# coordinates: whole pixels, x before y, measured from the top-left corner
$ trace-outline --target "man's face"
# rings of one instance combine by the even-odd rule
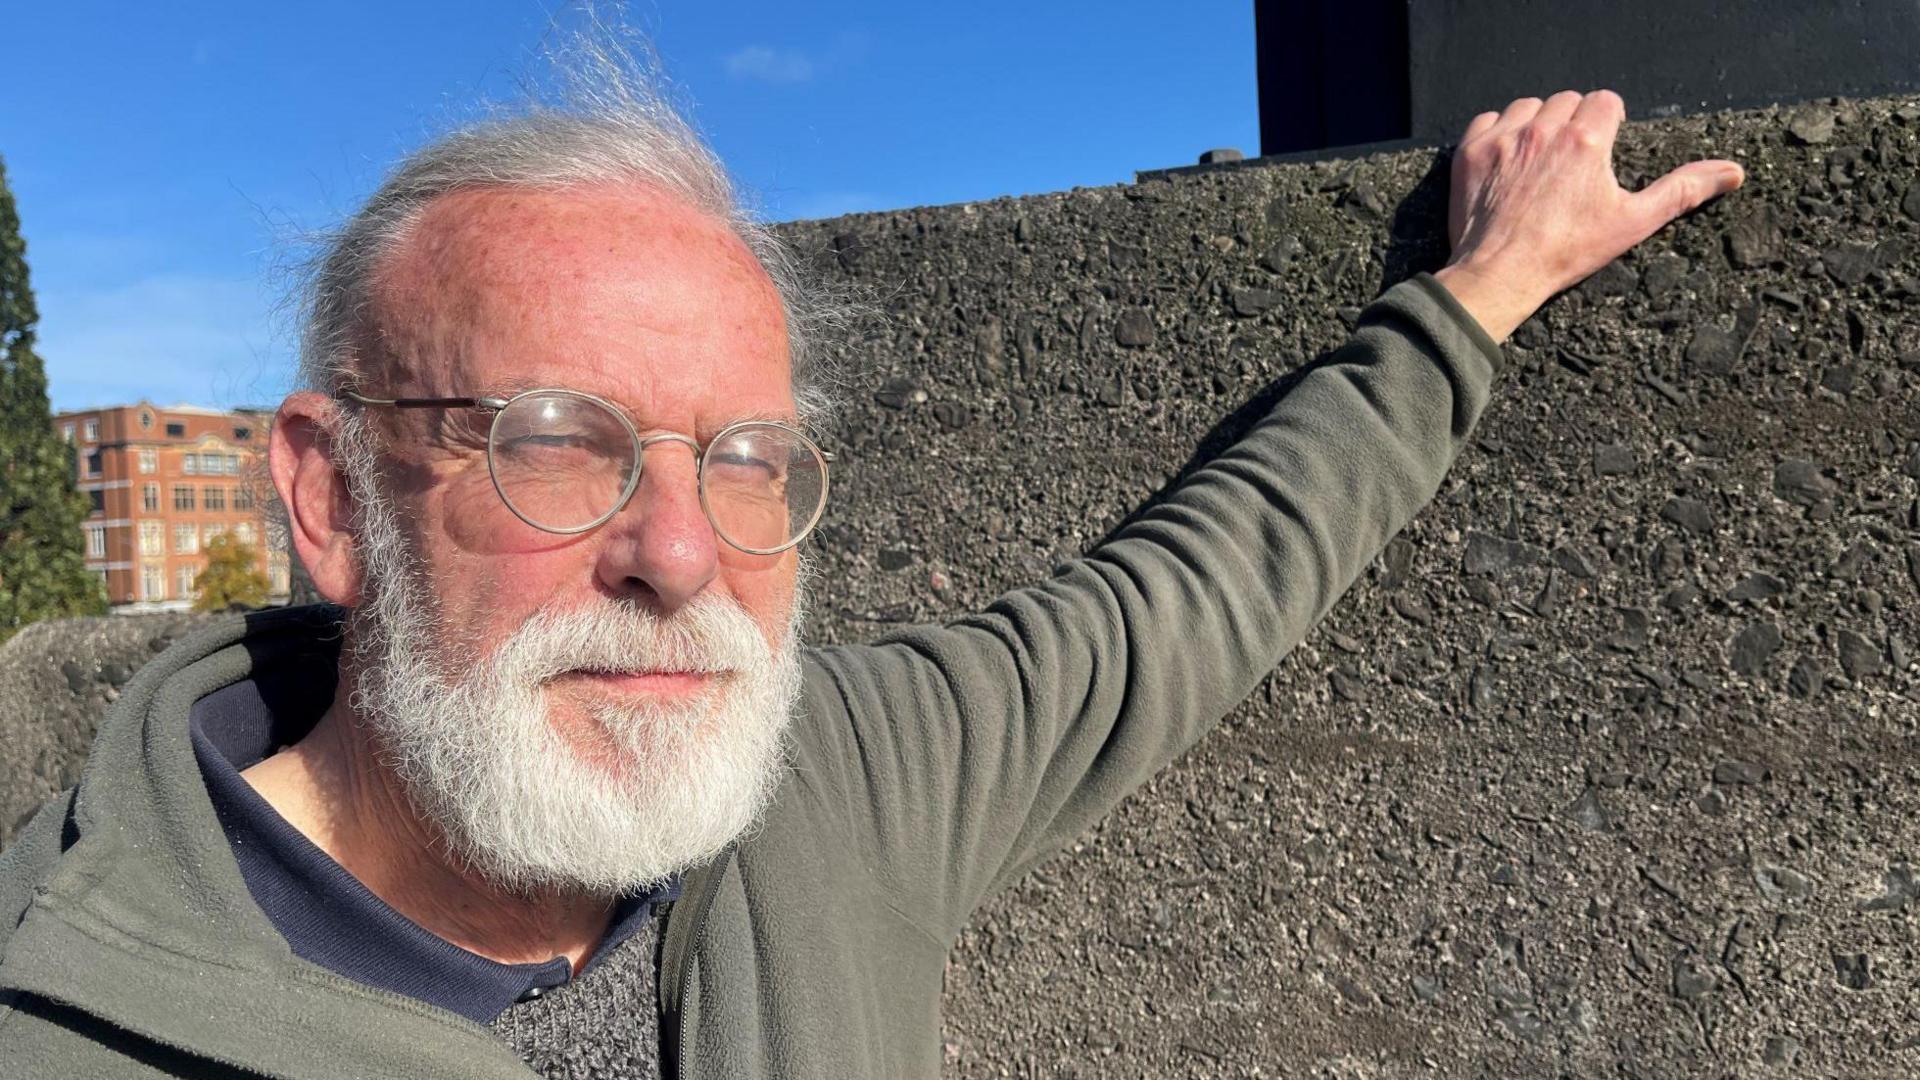
[[[677,431],[705,443],[736,418],[794,416],[787,342],[778,293],[749,251],[723,225],[650,188],[627,185],[545,192],[477,190],[444,197],[428,207],[411,239],[384,265],[376,283],[374,323],[387,331],[388,381],[370,383],[381,396],[471,396],[550,386],[586,391],[622,407],[641,434]],[[395,464],[389,487],[429,580],[446,648],[465,658],[488,655],[537,609],[568,609],[615,598],[668,616],[701,595],[733,599],[777,642],[793,599],[797,555],[748,556],[717,538],[699,503],[695,454],[684,443],[658,442],[645,450],[641,484],[624,510],[598,529],[575,537],[542,532],[517,519],[502,503],[488,474],[484,413],[392,411],[378,417]],[[582,753],[591,755],[599,737],[589,712],[606,702],[682,698],[701,690],[701,678],[670,673],[612,675],[581,672],[558,677],[548,687],[552,721]]]
[[[799,683],[793,641],[798,555],[749,556],[719,541],[701,507],[693,450],[672,440],[649,446],[633,501],[601,527],[581,535],[548,534],[522,522],[501,501],[487,469],[486,413],[373,409],[383,472],[355,539],[366,577],[357,637],[362,713],[414,798],[471,864],[505,886],[631,889],[712,854],[760,812],[778,775],[780,735]],[[373,324],[383,327],[385,366],[368,373],[367,389],[381,397],[472,397],[546,386],[586,391],[624,410],[642,435],[672,431],[706,441],[741,417],[792,418],[785,332],[777,293],[748,251],[725,228],[650,190],[625,187],[546,192],[476,191],[437,200],[376,280]]]

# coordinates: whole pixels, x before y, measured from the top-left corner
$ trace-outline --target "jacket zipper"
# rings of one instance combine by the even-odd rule
[[[681,947],[669,953],[663,953],[662,974],[673,964],[674,978],[673,996],[667,1011],[674,1034],[673,1049],[674,1077],[683,1080],[687,1074],[685,1048],[687,1041],[687,1013],[685,1002],[691,980],[691,960],[704,943],[708,911],[734,853],[729,845],[702,876],[694,894],[669,907],[662,933],[665,938],[675,926],[675,916],[692,901],[685,917],[691,919],[691,925],[681,940]]]

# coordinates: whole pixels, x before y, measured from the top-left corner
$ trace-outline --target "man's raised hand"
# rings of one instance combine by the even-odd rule
[[[1437,276],[1496,340],[1501,340],[1555,294],[1581,281],[1682,214],[1743,184],[1745,171],[1733,160],[1709,159],[1682,165],[1636,193],[1621,188],[1612,170],[1612,148],[1625,112],[1621,97],[1608,89],[1584,94],[1569,90],[1545,99],[1519,98],[1501,112],[1487,111],[1473,118],[1453,155],[1448,228],[1453,257]]]

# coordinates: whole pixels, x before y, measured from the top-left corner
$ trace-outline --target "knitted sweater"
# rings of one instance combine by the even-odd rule
[[[660,941],[655,918],[581,977],[538,998],[512,1006],[488,1025],[538,1074],[546,1080],[657,1080],[661,1077],[659,1020],[656,991]]]

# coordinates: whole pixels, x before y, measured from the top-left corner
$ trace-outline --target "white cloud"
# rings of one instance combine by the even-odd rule
[[[815,74],[815,63],[805,55],[796,51],[783,51],[759,45],[745,47],[727,56],[724,62],[728,76],[738,79],[758,80],[777,84],[806,82]]]
[[[291,384],[291,361],[283,339],[273,332],[272,298],[263,285],[252,281],[174,273],[154,275],[103,288],[41,291],[38,351],[46,365],[54,408],[65,409],[127,403],[144,398],[163,403],[185,402],[213,406],[276,403]]]

